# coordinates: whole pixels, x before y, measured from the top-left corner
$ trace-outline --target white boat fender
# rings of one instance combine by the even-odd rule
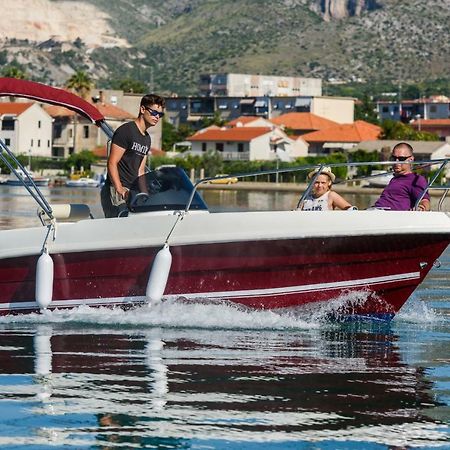
[[[50,304],[52,300],[53,290],[54,268],[54,264],[52,259],[48,252],[44,251],[39,258],[36,267],[36,276],[35,293],[36,301],[40,308],[45,310]]]
[[[172,256],[170,252],[169,245],[166,243],[162,249],[157,253],[153,262],[148,281],[146,289],[146,296],[151,303],[159,303],[165,291],[172,261]]]

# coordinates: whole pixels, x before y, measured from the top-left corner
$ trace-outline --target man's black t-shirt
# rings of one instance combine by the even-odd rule
[[[143,159],[148,153],[151,147],[151,140],[150,135],[146,132],[144,136],[141,133],[135,122],[131,121],[120,126],[115,132],[112,139],[112,143],[117,145],[125,149],[125,152],[120,160],[118,164],[119,177],[121,182],[124,187],[130,188],[133,183],[138,176],[139,167]]]

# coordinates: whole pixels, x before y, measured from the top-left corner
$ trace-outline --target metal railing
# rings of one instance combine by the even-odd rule
[[[0,140],[0,158],[10,170],[24,186],[32,197],[47,215],[50,219],[54,219],[51,207],[40,190],[36,185],[32,178],[26,169],[7,146],[1,138]],[[26,180],[19,174],[17,168],[23,173],[26,178]],[[11,163],[8,157],[12,160],[16,167]]]
[[[392,161],[371,161],[369,162],[354,162],[332,163],[321,163],[288,168],[283,168],[254,172],[235,174],[218,177],[210,177],[199,180],[194,184],[194,188],[186,205],[185,212],[189,210],[197,188],[202,184],[207,183],[213,180],[222,180],[232,177],[240,179],[244,178],[287,173],[293,173],[318,169],[317,175],[313,176],[299,200],[298,205],[302,202],[311,191],[313,185],[315,180],[320,174],[324,167],[336,168],[345,167],[359,167],[384,166],[390,167],[395,163]],[[434,189],[444,189],[445,191],[442,199],[439,203],[439,211],[450,188],[450,186],[432,186],[443,172],[450,159],[444,158],[424,161],[412,161],[407,163],[420,169],[429,168],[433,166],[439,165],[436,171],[419,198],[416,202],[414,209],[417,209],[420,202],[428,191]],[[392,172],[387,171],[382,173],[374,175],[370,175],[354,178],[333,184],[347,183],[349,181],[355,182],[382,176]]]

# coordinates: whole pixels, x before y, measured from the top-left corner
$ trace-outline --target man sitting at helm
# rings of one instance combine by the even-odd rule
[[[375,204],[375,208],[400,211],[413,210],[417,202],[427,188],[427,181],[422,175],[416,174],[412,171],[412,165],[409,163],[414,160],[413,149],[411,145],[405,142],[400,142],[393,147],[390,160],[395,162],[393,165],[393,172],[394,176],[388,185],[383,191],[380,197]],[[416,208],[420,211],[430,211],[430,195],[426,192]]]
[[[342,210],[357,209],[336,192],[331,190],[332,184],[335,180],[335,176],[330,167],[324,167],[321,169],[315,169],[308,174],[308,181],[315,177],[311,191],[309,193],[302,202],[300,209],[304,211],[324,211],[338,209]],[[320,170],[320,174],[316,175]]]

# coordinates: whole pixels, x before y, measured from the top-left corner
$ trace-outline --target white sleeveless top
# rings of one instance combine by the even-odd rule
[[[303,205],[302,210],[305,211],[327,211],[329,210],[328,203],[328,199],[330,191],[328,191],[320,197],[316,198],[312,196],[312,194],[308,195],[303,202]]]

